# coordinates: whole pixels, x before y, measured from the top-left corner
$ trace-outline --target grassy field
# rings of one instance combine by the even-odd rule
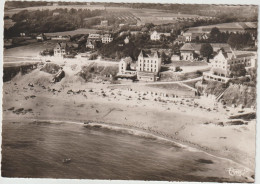
[[[60,5],[58,6],[39,6],[22,8],[18,8],[6,10],[5,11],[4,15],[7,16],[11,17],[12,15],[24,10],[32,11],[41,10],[54,10],[58,8],[64,9],[67,8],[69,10],[73,8],[74,9],[86,9],[95,10],[97,9],[102,10],[106,8],[104,6],[92,5],[91,6],[85,5]]]
[[[194,91],[193,91],[188,88],[184,86],[182,86],[178,84],[146,84],[147,90],[156,92],[160,93],[164,93],[170,95],[176,95],[180,97],[194,97],[195,94]]]
[[[73,36],[79,34],[85,34],[96,33],[100,30],[94,29],[88,29],[83,28],[79,29],[71,31],[60,32],[50,33],[45,33],[46,36],[64,36],[68,35]]]
[[[184,90],[182,91],[188,90],[189,92],[189,89],[185,87],[178,84],[172,83],[174,84],[148,84],[145,86],[149,87],[161,89],[172,90]]]
[[[177,67],[178,66],[206,66],[209,65],[205,62],[200,61],[196,62],[196,61],[193,62],[189,61],[172,61],[170,64],[164,65],[168,67],[173,66]]]
[[[195,17],[204,17],[202,16],[187,14],[177,14],[155,9],[136,9],[124,7],[108,7],[93,5],[89,6],[85,5],[84,6],[76,5],[64,5],[62,6],[50,6],[34,7],[20,8],[5,10],[5,16],[9,16],[10,17],[14,14],[19,12],[23,10],[33,11],[38,10],[55,10],[56,8],[60,8],[64,9],[66,8],[69,10],[73,8],[76,9],[87,9],[94,10],[96,9],[103,10],[105,9],[109,14],[111,16],[128,21],[132,21],[141,20],[142,23],[150,23],[159,24],[174,23],[177,21],[173,19],[180,17],[180,18]]]
[[[219,28],[220,31],[233,30],[237,30],[244,31],[244,28],[250,27],[254,27],[257,28],[257,23],[247,23],[237,22],[234,22],[230,23],[226,23],[211,25],[205,26],[193,27],[188,29],[188,32],[199,32],[203,31],[210,32],[213,27],[215,27]]]

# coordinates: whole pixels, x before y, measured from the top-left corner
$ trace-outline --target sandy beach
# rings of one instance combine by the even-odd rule
[[[240,164],[250,171],[248,177],[251,177],[254,173],[255,159],[255,119],[248,121],[241,125],[232,125],[228,124],[230,115],[238,114],[237,110],[224,108],[219,104],[210,103],[209,100],[188,98],[159,96],[154,93],[148,93],[145,87],[135,89],[123,88],[114,89],[110,83],[87,83],[83,81],[68,68],[64,67],[66,74],[65,78],[60,83],[50,83],[52,75],[48,74],[37,69],[28,74],[22,76],[19,74],[10,81],[4,83],[3,92],[3,120],[13,121],[40,120],[46,120],[67,121],[85,123],[95,123],[109,125],[142,131],[175,141],[181,144],[204,151],[210,154],[228,159]]]

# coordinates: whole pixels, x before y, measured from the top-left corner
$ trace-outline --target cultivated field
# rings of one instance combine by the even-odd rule
[[[5,16],[7,16],[11,17],[12,15],[24,10],[32,11],[41,10],[54,10],[58,8],[60,9],[64,9],[67,8],[69,10],[73,8],[74,9],[83,9],[98,10],[102,10],[106,8],[104,6],[92,5],[91,6],[85,5],[60,5],[58,6],[39,6],[22,8],[17,8],[13,9],[5,10]]]
[[[193,27],[188,29],[188,32],[204,32],[210,32],[213,27],[215,27],[219,28],[220,31],[224,31],[224,32],[229,30],[232,31],[232,30],[243,31],[246,29],[244,28],[257,28],[257,23],[255,22],[244,22],[246,23],[240,22],[234,22],[232,23],[227,23],[211,25],[205,26]]]
[[[68,35],[73,36],[79,34],[85,34],[96,33],[100,30],[94,29],[88,29],[83,28],[79,29],[71,31],[58,32],[50,33],[45,33],[46,36],[64,36]]]

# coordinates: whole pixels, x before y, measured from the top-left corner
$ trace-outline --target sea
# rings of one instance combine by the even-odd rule
[[[95,125],[95,126],[86,125],[82,123],[71,123],[44,121],[16,122],[8,121],[4,121],[2,125],[2,165],[1,167],[2,177],[35,178],[59,178],[84,179],[140,180],[169,181],[192,181],[225,182],[248,181],[242,176],[231,176],[227,169],[232,168],[239,168],[240,166],[232,161],[214,156],[187,146],[183,146],[172,141],[168,140],[152,135],[144,133],[139,133],[132,130],[117,128],[117,129]]]

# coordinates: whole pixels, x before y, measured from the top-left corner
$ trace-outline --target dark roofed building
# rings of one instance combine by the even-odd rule
[[[200,43],[185,43],[180,49],[181,56],[181,60],[187,60],[191,61],[195,58],[194,55],[195,53],[199,55],[200,55],[200,51],[202,44]],[[232,51],[231,47],[227,44],[223,43],[211,43],[212,49],[213,47],[213,52],[217,52],[221,49],[225,49],[223,50],[228,53],[232,52]]]

